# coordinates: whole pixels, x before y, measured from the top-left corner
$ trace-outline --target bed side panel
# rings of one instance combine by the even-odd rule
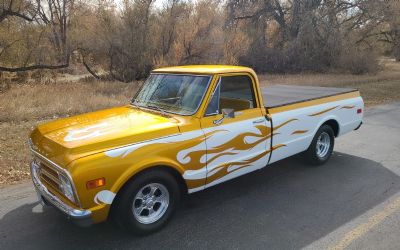
[[[274,111],[270,112],[274,126],[273,147],[279,147],[272,154],[270,163],[283,159],[306,150],[309,146],[316,132],[322,124],[329,120],[334,120],[338,122],[339,126],[339,136],[353,130],[359,126],[362,120],[362,113],[357,113],[357,109],[364,109],[364,103],[358,93],[358,96],[345,99],[338,97],[336,101],[332,101],[332,98],[325,98],[321,99],[317,102],[313,101],[310,105],[304,105],[307,103],[301,103],[298,108],[287,109],[283,107],[281,112]]]

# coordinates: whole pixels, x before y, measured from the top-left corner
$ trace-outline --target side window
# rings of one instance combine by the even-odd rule
[[[242,75],[238,76],[231,76],[221,77],[216,89],[215,89],[208,106],[206,111],[206,115],[210,115],[222,113],[221,112],[222,109],[234,109],[235,111],[239,111],[249,109],[256,107],[255,97],[251,78],[246,75]]]

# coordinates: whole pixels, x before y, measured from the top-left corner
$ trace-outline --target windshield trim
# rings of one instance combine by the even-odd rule
[[[204,92],[201,99],[198,104],[197,108],[196,109],[193,113],[189,114],[183,114],[175,112],[170,111],[163,109],[164,113],[158,110],[145,107],[147,106],[142,106],[137,104],[133,104],[137,96],[142,89],[144,85],[144,82],[142,85],[135,95],[132,99],[130,103],[132,106],[146,109],[160,113],[165,115],[165,113],[169,114],[173,114],[183,116],[192,116],[197,113],[200,107],[204,100],[206,94],[208,90],[213,77],[212,75],[206,74],[193,74],[181,73],[183,74],[177,73],[166,73],[160,72],[161,73],[156,72],[158,73],[152,73],[148,76],[155,75],[172,75],[187,76],[208,77],[208,81]]]

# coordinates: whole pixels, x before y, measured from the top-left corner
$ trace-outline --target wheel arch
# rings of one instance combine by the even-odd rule
[[[156,170],[163,171],[173,176],[177,182],[181,191],[182,191],[182,194],[186,194],[188,192],[188,188],[186,183],[181,173],[174,167],[164,164],[154,164],[156,165],[149,166],[133,173],[121,183],[118,189],[117,187],[116,192],[115,190],[116,195],[111,205],[115,204],[118,199],[119,195],[124,192],[123,191],[128,184],[129,183],[133,181],[141,175],[145,174],[147,172]]]
[[[313,140],[313,139],[320,128],[325,125],[328,125],[333,129],[334,135],[335,138],[339,136],[340,134],[340,127],[339,122],[338,122],[336,117],[332,116],[330,116],[325,119],[320,121],[316,127],[315,127],[311,133],[312,136],[308,138],[310,138],[310,140],[305,144],[307,145],[307,149],[310,147]]]
[[[329,125],[332,129],[334,132],[334,136],[337,137],[339,136],[340,130],[340,126],[337,120],[333,118],[331,118],[322,123],[319,127],[320,127],[324,125]]]

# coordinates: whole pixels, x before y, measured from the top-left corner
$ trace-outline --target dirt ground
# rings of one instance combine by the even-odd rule
[[[33,84],[21,85],[14,85],[7,91],[0,93],[0,185],[12,184],[20,182],[29,178],[29,169],[28,164],[31,157],[27,146],[27,142],[30,131],[38,124],[49,120],[119,105],[126,104],[136,91],[141,83],[93,82],[81,82],[59,82],[54,84],[38,85]],[[400,63],[385,58],[382,62],[382,70],[376,74],[359,75],[343,74],[321,74],[259,75],[261,84],[311,85],[322,86],[350,87],[359,89],[367,106],[382,104],[396,101],[400,101]]]

